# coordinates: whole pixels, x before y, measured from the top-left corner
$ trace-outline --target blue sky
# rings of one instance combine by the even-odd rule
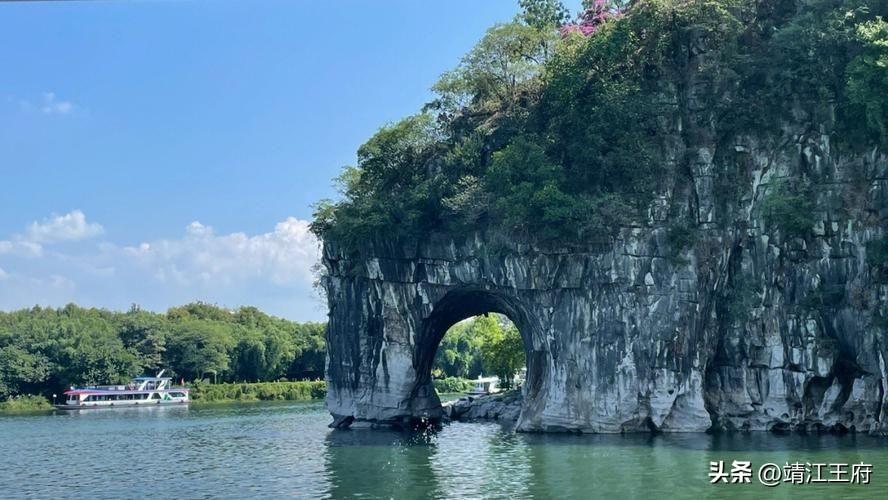
[[[315,243],[305,230],[314,201],[336,195],[331,182],[342,166],[354,162],[356,148],[382,125],[417,111],[430,98],[429,88],[441,73],[453,67],[493,23],[510,20],[517,11],[517,0],[449,0],[445,2],[293,0],[140,0],[128,1],[30,2],[0,4],[0,157],[3,191],[0,200],[0,310],[67,303],[125,309],[133,302],[156,311],[194,299],[232,307],[247,303],[296,320],[322,320],[327,311],[310,286]]]

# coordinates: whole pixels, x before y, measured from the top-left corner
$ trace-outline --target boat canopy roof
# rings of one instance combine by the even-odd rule
[[[100,395],[123,394],[137,394],[154,392],[151,390],[117,390],[93,388],[76,388],[62,392],[66,395],[95,394]],[[165,391],[190,392],[188,388],[169,388]]]
[[[136,377],[132,379],[135,381],[155,381],[172,380],[172,377]]]

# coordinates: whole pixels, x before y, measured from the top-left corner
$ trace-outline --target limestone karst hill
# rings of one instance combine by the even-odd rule
[[[338,426],[357,421],[400,423],[442,415],[429,375],[435,349],[449,326],[466,317],[490,311],[506,314],[521,330],[529,365],[518,429],[592,432],[827,429],[878,432],[885,430],[888,345],[888,161],[883,150],[888,141],[888,31],[886,2],[806,0],[666,1],[632,1],[623,13],[604,6],[577,26],[523,19],[493,28],[460,65],[435,85],[439,96],[423,113],[383,129],[359,150],[358,165],[342,174],[344,199],[320,205],[313,228],[324,240],[324,285],[329,299],[327,404]]]

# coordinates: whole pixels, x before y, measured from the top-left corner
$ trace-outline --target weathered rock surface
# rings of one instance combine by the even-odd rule
[[[437,345],[448,328],[458,320],[486,312],[506,313],[519,327],[526,345],[528,376],[518,428],[527,431],[571,430],[588,432],[667,431],[704,431],[708,429],[849,429],[879,432],[885,420],[888,346],[885,327],[875,322],[875,311],[888,300],[888,276],[867,262],[866,243],[883,235],[888,215],[888,160],[876,151],[862,156],[833,156],[828,135],[799,132],[777,150],[743,145],[751,165],[744,207],[729,207],[720,201],[707,182],[718,165],[707,147],[687,148],[681,154],[693,159],[688,179],[675,179],[661,201],[663,215],[653,208],[646,226],[622,228],[608,248],[544,248],[512,242],[497,234],[476,233],[403,246],[390,242],[370,242],[360,255],[346,254],[329,242],[324,246],[325,286],[329,300],[327,406],[340,425],[360,421],[396,423],[443,416],[429,373]],[[814,238],[788,238],[766,223],[760,201],[776,180],[803,177],[814,183],[818,197]],[[673,219],[689,212],[696,222],[697,242],[678,252],[668,244],[668,228]]]
[[[323,285],[329,300],[327,406],[341,426],[351,420],[393,424],[444,416],[431,382],[430,369],[438,343],[452,323],[485,312],[505,313],[518,327],[524,340],[528,372],[518,424],[518,430],[603,432],[662,431],[836,429],[876,432],[887,430],[888,348],[885,325],[876,321],[876,312],[888,302],[888,272],[867,260],[867,243],[883,237],[888,223],[888,158],[877,148],[851,147],[833,137],[829,123],[814,120],[827,104],[800,105],[794,117],[769,137],[726,137],[710,125],[716,122],[701,96],[714,94],[705,72],[693,72],[665,99],[675,109],[661,118],[671,132],[663,136],[663,157],[674,173],[663,179],[645,220],[619,230],[604,244],[556,247],[515,242],[494,231],[431,237],[419,242],[369,241],[356,252],[325,241]],[[814,232],[798,238],[768,219],[763,202],[781,184],[804,183],[812,188]],[[682,244],[671,237],[677,224],[690,226],[695,238]],[[704,49],[690,53],[687,68],[699,67]]]
[[[503,393],[479,396],[468,396],[455,400],[446,402],[442,406],[445,415],[448,419],[465,421],[478,420],[494,420],[506,423],[516,423],[519,417],[522,404],[521,391],[509,391]]]

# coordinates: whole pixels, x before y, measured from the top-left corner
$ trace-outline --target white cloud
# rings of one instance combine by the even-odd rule
[[[17,102],[22,111],[32,113],[41,113],[47,115],[65,115],[70,114],[81,108],[73,102],[69,100],[60,99],[55,92],[48,91],[42,93],[38,99],[22,98],[17,98],[11,95],[7,95],[7,102],[13,103]]]
[[[0,281],[3,281],[8,279],[9,277],[8,273],[1,268],[0,269]]]
[[[123,248],[122,252],[144,266],[151,267],[156,278],[162,281],[186,285],[200,283],[226,286],[246,280],[259,279],[278,285],[287,285],[295,283],[311,283],[313,279],[311,268],[319,259],[319,246],[306,221],[290,217],[276,225],[273,231],[252,236],[240,232],[217,236],[212,227],[195,221],[187,226],[185,236],[176,240],[161,240]]]
[[[186,233],[190,236],[199,237],[207,235],[212,235],[213,231],[211,227],[205,226],[198,221],[194,221],[186,227]]]
[[[42,96],[42,102],[40,108],[41,112],[45,114],[67,114],[74,110],[74,104],[70,101],[57,99],[55,92],[45,92]]]
[[[79,210],[75,210],[63,215],[54,215],[40,222],[34,222],[27,228],[27,240],[36,243],[49,243],[65,241],[75,241],[90,238],[101,234],[105,231],[99,223],[87,223],[85,214]]]
[[[82,238],[101,233],[101,225],[88,223],[82,212],[75,211],[63,216],[55,216],[30,226],[25,235],[16,235],[0,243],[0,262],[7,277],[0,288],[0,309],[11,309],[39,304],[57,306],[70,302],[123,310],[135,302],[147,309],[160,310],[191,301],[198,300],[227,306],[254,305],[271,313],[299,320],[321,320],[327,310],[313,289],[313,268],[320,255],[319,245],[305,220],[289,217],[276,224],[272,230],[255,234],[236,232],[219,234],[210,226],[196,221],[188,225],[178,237],[153,240],[131,245],[122,245],[107,241],[91,242]],[[42,248],[34,239],[48,243],[52,241],[72,241],[71,246]]]
[[[11,241],[6,240],[0,241],[0,256],[4,255],[8,255],[30,257],[40,257],[43,253],[43,247],[39,244],[34,242],[21,239],[21,237],[15,237],[17,238]]]

